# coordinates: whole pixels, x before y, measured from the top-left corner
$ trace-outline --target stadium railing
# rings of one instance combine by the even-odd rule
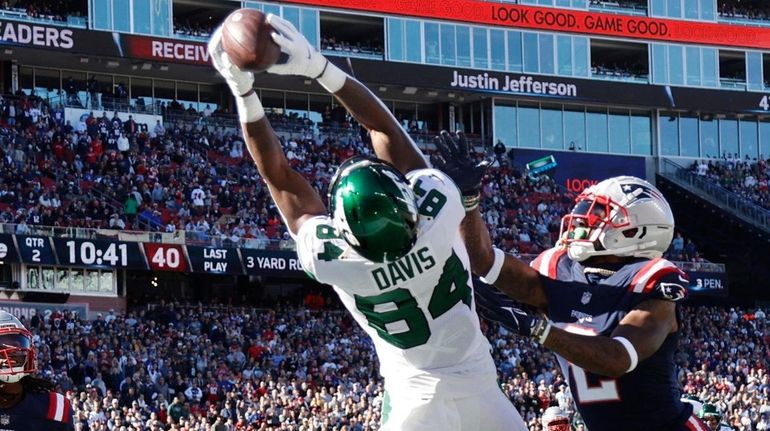
[[[647,16],[648,12],[646,7],[638,4],[632,4],[616,1],[600,1],[592,0],[589,5],[589,9],[603,12],[607,12],[628,15]]]
[[[294,250],[294,241],[263,238],[234,238],[191,231],[160,232],[86,228],[78,227],[44,226],[36,225],[23,225],[8,223],[0,223],[0,233],[7,234],[48,236],[52,237],[93,240],[108,239],[129,242],[146,242],[172,244],[181,244],[199,246],[207,246],[231,248],[238,248],[284,250]]]
[[[713,203],[746,221],[770,233],[770,211],[737,194],[726,189],[720,185],[695,174],[690,170],[668,159],[662,159],[661,175],[690,191],[703,197]]]

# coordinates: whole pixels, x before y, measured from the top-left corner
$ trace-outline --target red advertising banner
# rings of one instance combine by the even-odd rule
[[[152,271],[190,272],[189,266],[183,245],[176,244],[144,243],[143,245],[149,266]]]
[[[204,65],[209,64],[209,57],[206,44],[201,42],[184,41],[152,37],[121,34],[116,37],[121,38],[120,42],[124,56],[128,57],[154,61],[184,63],[199,65]]]
[[[770,49],[770,28],[632,16],[553,8],[526,6],[477,0],[452,0],[434,1],[394,0],[283,0],[288,3],[345,9],[385,14],[454,21],[514,28],[552,31],[660,41],[761,49]]]

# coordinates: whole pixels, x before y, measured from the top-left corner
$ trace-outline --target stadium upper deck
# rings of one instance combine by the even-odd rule
[[[0,35],[5,44],[20,46],[3,50],[0,59],[7,61],[2,85],[60,98],[64,103],[102,109],[101,99],[88,94],[117,94],[126,101],[126,110],[140,108],[151,113],[164,102],[176,100],[199,109],[229,105],[210,69],[195,66],[208,63],[204,43],[212,27],[236,7],[252,7],[281,15],[295,23],[323,52],[338,58],[385,99],[405,122],[417,121],[421,129],[462,128],[490,143],[500,140],[508,146],[656,156],[715,157],[727,153],[753,159],[770,153],[770,125],[765,114],[770,110],[770,20],[760,4],[722,0],[626,0],[620,1],[528,0],[518,3],[469,0],[427,2],[340,0],[290,0],[282,2],[191,0],[92,0],[51,16],[21,8],[4,11]],[[264,75],[257,82],[268,105],[319,119],[332,100],[311,83],[273,79]],[[52,49],[45,56],[27,47]],[[46,22],[34,26],[19,21]],[[69,91],[77,97],[61,97]]]

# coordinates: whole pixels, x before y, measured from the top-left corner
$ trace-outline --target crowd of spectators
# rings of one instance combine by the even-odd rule
[[[340,430],[357,431],[378,429],[383,389],[371,340],[332,299],[318,292],[302,306],[285,303],[265,308],[160,303],[131,309],[125,314],[111,312],[87,322],[68,312],[33,317],[23,322],[31,328],[39,350],[38,359],[42,376],[53,380],[72,402],[78,430]],[[707,307],[685,308],[679,349],[676,355],[677,375],[683,390],[719,407],[733,429],[743,431],[766,430],[770,420],[768,326],[765,311]],[[541,431],[539,417],[548,405],[557,405],[571,414],[577,430],[581,421],[554,356],[530,340],[513,336],[503,328],[483,322],[481,327],[490,340],[502,388],[521,413],[532,431]]]
[[[766,209],[770,209],[770,190],[767,185],[770,180],[770,169],[766,160],[762,157],[757,160],[740,159],[736,153],[735,157],[726,155],[720,159],[699,160],[693,163],[690,169],[695,175],[712,182],[718,184],[728,190],[741,196]]]
[[[0,168],[3,174],[0,180],[0,222],[17,223],[18,233],[28,233],[33,226],[58,226],[142,230],[170,233],[186,231],[187,239],[259,247],[291,247],[289,236],[247,151],[238,129],[212,125],[207,120],[218,115],[208,107],[201,113],[174,101],[166,109],[167,126],[139,124],[130,116],[121,118],[117,113],[85,114],[75,125],[65,121],[62,107],[50,107],[35,97],[20,96],[0,98]],[[575,198],[546,175],[533,177],[518,170],[503,154],[499,154],[484,187],[483,211],[494,240],[506,250],[519,254],[536,254],[554,244],[558,238],[561,216],[570,211]],[[370,153],[367,137],[341,107],[327,107],[322,114],[323,133],[317,134],[312,121],[296,113],[268,112],[268,117],[278,133],[291,165],[305,176],[323,197],[333,172],[340,162],[353,155]],[[173,113],[187,115],[186,120],[173,119]],[[685,247],[671,255],[679,257]],[[686,252],[689,261],[696,255]]]
[[[347,41],[332,37],[322,37],[321,42],[321,49],[326,52],[334,52],[347,55],[354,55],[358,54],[362,55],[379,56],[383,56],[383,46],[381,41],[379,42],[370,40],[366,41],[357,40],[355,41]]]
[[[211,22],[206,23],[196,22],[191,22],[188,20],[181,22],[175,18],[173,24],[174,34],[178,35],[191,36],[203,39],[208,39],[211,35],[215,25]]]
[[[5,10],[23,11],[28,17],[50,20],[61,21],[65,21],[71,16],[88,16],[86,1],[80,0],[7,0],[2,2],[1,8]]]
[[[770,7],[766,1],[762,0],[719,0],[718,5],[719,17],[736,18],[740,18],[754,20],[761,20],[765,21],[770,20]]]
[[[593,76],[597,76],[615,79],[637,79],[646,80],[649,76],[649,67],[645,64],[633,62],[614,63],[610,64],[606,63],[601,63],[593,62],[591,68],[591,72]]]

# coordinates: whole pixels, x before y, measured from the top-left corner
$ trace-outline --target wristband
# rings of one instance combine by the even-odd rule
[[[348,75],[327,59],[323,70],[316,79],[320,85],[324,87],[329,93],[335,93],[341,89],[345,83]]]
[[[624,337],[617,336],[612,338],[619,342],[624,347],[628,354],[631,362],[630,366],[626,373],[633,371],[637,367],[638,363],[638,354],[632,343]]]
[[[477,194],[473,196],[463,196],[462,201],[465,211],[468,212],[475,210],[479,206],[480,200],[480,194]]]
[[[552,323],[546,318],[542,317],[533,329],[531,335],[539,344],[543,345],[545,342],[549,334],[552,327]]]
[[[235,99],[240,121],[242,123],[252,123],[258,121],[264,117],[265,113],[262,105],[256,93],[253,90],[244,96],[236,97]]]
[[[488,273],[484,276],[479,279],[486,284],[492,285],[496,282],[499,276],[502,269],[505,258],[505,253],[501,250],[497,248],[494,248],[494,254],[495,256],[493,264]]]

